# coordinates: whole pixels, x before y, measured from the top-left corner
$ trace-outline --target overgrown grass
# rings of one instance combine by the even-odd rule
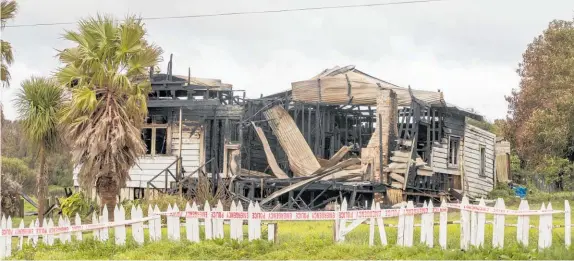
[[[147,242],[142,246],[137,246],[130,237],[131,233],[128,228],[128,243],[124,246],[118,246],[113,243],[114,236],[111,228],[110,242],[100,242],[92,240],[91,233],[85,233],[83,241],[49,247],[41,245],[37,248],[26,247],[23,251],[16,252],[13,258],[18,259],[193,259],[197,260],[216,259],[255,259],[259,260],[272,259],[426,259],[574,259],[574,248],[567,249],[564,244],[564,228],[554,228],[552,247],[542,251],[537,251],[538,233],[537,229],[530,229],[529,247],[520,246],[516,240],[516,227],[505,227],[505,240],[503,249],[492,249],[492,225],[486,224],[485,246],[482,250],[474,248],[467,251],[460,251],[460,226],[456,224],[448,225],[448,250],[443,250],[438,247],[438,226],[435,226],[434,241],[435,247],[431,248],[418,244],[420,232],[419,227],[415,228],[415,247],[409,248],[396,246],[397,230],[392,227],[385,227],[389,246],[382,246],[376,232],[374,248],[368,246],[369,225],[363,224],[347,235],[344,243],[333,243],[333,222],[307,222],[278,222],[278,238],[276,244],[261,240],[250,242],[238,242],[227,239],[221,240],[203,241],[199,243],[192,243],[185,240],[185,229],[181,229],[182,242],[171,242],[166,240],[166,230],[163,231],[163,240],[159,242]],[[556,214],[552,220],[555,225],[564,225],[564,215]],[[449,220],[460,220],[459,213],[449,212]],[[517,218],[510,216],[506,218],[506,224],[516,224]],[[397,218],[384,219],[386,224],[397,224]],[[554,209],[563,208],[563,202],[553,202]],[[539,218],[531,217],[530,224],[536,226]],[[267,235],[265,225],[261,235]],[[532,210],[540,206],[531,204]],[[487,220],[492,220],[492,216],[487,216]],[[226,236],[230,235],[227,226]],[[434,216],[438,223],[438,215]],[[243,230],[246,234],[246,225]]]

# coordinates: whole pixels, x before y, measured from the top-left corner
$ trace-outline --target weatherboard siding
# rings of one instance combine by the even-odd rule
[[[495,156],[494,149],[496,136],[494,134],[471,125],[467,123],[465,130],[463,146],[464,178],[465,182],[464,186],[468,195],[472,197],[480,197],[485,196],[494,188],[495,160]],[[480,167],[481,159],[480,150],[481,146],[485,148],[485,167],[484,176],[480,175]]]

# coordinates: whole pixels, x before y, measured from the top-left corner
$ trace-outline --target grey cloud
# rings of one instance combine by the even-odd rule
[[[401,85],[411,84],[417,88],[433,90],[442,89],[449,101],[464,107],[474,107],[491,118],[504,116],[507,108],[502,96],[516,86],[518,81],[514,70],[527,44],[546,27],[551,19],[571,19],[573,3],[567,0],[533,1],[507,0],[451,0],[446,2],[359,8],[188,19],[152,20],[146,21],[150,39],[160,45],[166,52],[164,60],[168,59],[170,52],[175,54],[175,73],[187,74],[188,65],[195,76],[218,78],[248,92],[251,97],[283,90],[290,87],[290,82],[310,78],[323,69],[337,65],[354,64],[363,71]],[[205,1],[93,0],[85,1],[55,0],[49,1],[21,0],[19,14],[13,24],[72,21],[98,13],[109,13],[121,18],[128,13],[151,17],[228,12],[257,11],[274,9],[352,4],[345,0],[327,1],[264,1]],[[31,70],[39,72],[49,72],[58,66],[53,48],[66,48],[66,42],[60,38],[64,28],[73,29],[74,25],[25,28],[6,28],[1,37],[13,43],[18,66],[13,70]],[[352,3],[381,3],[385,1],[352,1]],[[25,77],[26,72],[17,72],[20,78]],[[161,66],[165,69],[166,60]]]

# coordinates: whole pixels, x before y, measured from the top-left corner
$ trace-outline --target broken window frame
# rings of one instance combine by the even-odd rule
[[[461,137],[456,135],[449,135],[448,138],[448,142],[447,161],[448,167],[452,168],[457,167],[459,166],[459,162],[460,160],[458,156],[460,152],[461,141]],[[453,142],[456,142],[456,147],[454,148],[453,147]],[[453,148],[454,152],[453,154]]]
[[[167,124],[147,124],[142,127],[141,131],[142,133],[146,130],[151,129],[151,144],[150,148],[146,148],[146,152],[145,156],[149,156],[153,157],[158,156],[166,156],[170,155],[170,151],[169,144],[171,144],[167,141],[170,139],[169,134],[169,128]],[[164,129],[165,131],[165,153],[157,153],[156,151],[157,145],[162,143],[163,142],[157,140],[157,130],[160,129]]]
[[[482,177],[486,177],[486,148],[484,145],[480,145],[479,148],[479,155],[480,159],[479,164],[479,176]]]

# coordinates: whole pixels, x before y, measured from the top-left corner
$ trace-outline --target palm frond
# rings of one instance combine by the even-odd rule
[[[1,49],[0,54],[2,61],[2,62],[7,64],[10,65],[12,64],[14,60],[13,55],[11,44],[9,42],[2,40],[0,40]]]
[[[6,87],[10,85],[11,76],[6,64],[2,63],[1,65],[0,63],[0,80],[1,82],[3,87]]]
[[[9,0],[2,0],[0,4],[0,27],[3,29],[5,27],[7,20],[12,19],[14,18],[18,10],[18,6],[16,2],[17,1]]]

